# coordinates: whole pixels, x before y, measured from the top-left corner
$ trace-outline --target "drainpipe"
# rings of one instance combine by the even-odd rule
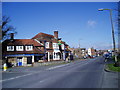
[[[64,62],[66,60],[65,55],[65,45],[64,43],[64,49],[63,58]]]
[[[46,45],[46,40],[44,40],[44,60],[46,60],[46,46],[45,43]]]

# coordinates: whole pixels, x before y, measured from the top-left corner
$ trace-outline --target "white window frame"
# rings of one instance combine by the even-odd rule
[[[64,50],[64,44],[62,44],[62,50]]]
[[[7,46],[7,51],[14,51],[14,46]]]
[[[16,46],[16,51],[23,51],[23,49],[24,51],[23,46]]]
[[[81,50],[84,52],[86,50]]]
[[[49,42],[46,42],[45,45],[46,48],[49,48]]]
[[[59,47],[57,43],[53,43],[53,49],[59,49]]]
[[[26,47],[25,45],[25,50],[28,51],[32,51],[33,50],[33,46],[31,45],[27,45]],[[29,49],[28,50],[28,48],[29,48]]]
[[[54,42],[53,45],[53,49],[56,48],[56,44]]]

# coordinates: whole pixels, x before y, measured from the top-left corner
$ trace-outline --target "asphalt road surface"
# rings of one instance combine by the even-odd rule
[[[104,78],[104,64],[105,66],[104,59],[102,57],[98,57],[94,59],[83,60],[79,60],[69,63],[55,66],[51,66],[45,67],[43,65],[42,69],[39,67],[32,69],[26,69],[26,71],[23,70],[23,72],[4,72],[2,76],[3,76],[3,80],[1,81],[0,82],[2,82],[2,88],[102,88],[104,83],[103,84]]]

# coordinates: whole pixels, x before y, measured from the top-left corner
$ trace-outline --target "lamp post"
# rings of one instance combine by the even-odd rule
[[[112,33],[113,45],[113,51],[115,56],[115,54],[116,50],[115,52],[116,48],[115,45],[116,47],[115,42],[114,30],[112,18],[112,9],[98,9],[98,11],[108,10],[110,13],[110,17],[112,29]]]

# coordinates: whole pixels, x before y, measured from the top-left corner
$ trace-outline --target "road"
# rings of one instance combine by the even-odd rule
[[[3,80],[1,81],[2,83],[2,88],[101,88],[103,87],[104,75],[104,64],[105,66],[104,59],[101,57],[97,57],[96,59],[80,60],[75,61],[67,64],[65,64],[54,66],[49,66],[41,69],[41,67],[39,67],[25,71],[23,69],[23,72],[4,72],[3,75]]]

